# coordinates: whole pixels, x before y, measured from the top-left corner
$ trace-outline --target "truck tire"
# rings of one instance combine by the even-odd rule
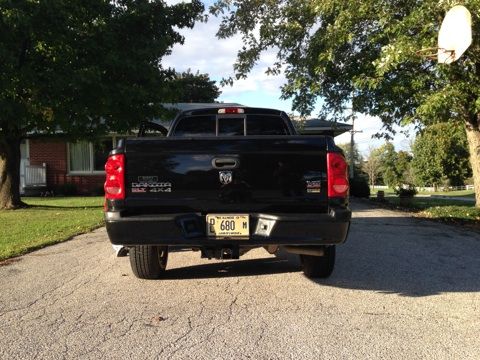
[[[326,278],[330,276],[333,271],[335,263],[335,254],[336,250],[335,246],[329,246],[325,248],[325,254],[322,256],[304,255],[300,255],[303,271],[305,275],[310,278]]]
[[[168,248],[164,247],[147,245],[143,245],[139,246],[130,247],[129,254],[131,267],[134,274],[137,278],[146,279],[158,279],[165,272],[168,258]]]

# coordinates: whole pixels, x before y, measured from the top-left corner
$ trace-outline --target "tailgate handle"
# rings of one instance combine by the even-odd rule
[[[232,158],[214,158],[212,161],[212,166],[217,169],[233,169],[238,167],[239,163],[238,159]]]

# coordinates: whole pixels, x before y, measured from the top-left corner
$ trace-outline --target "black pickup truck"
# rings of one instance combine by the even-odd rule
[[[202,258],[237,259],[251,248],[264,247],[268,252],[299,255],[305,275],[309,277],[328,277],[333,270],[335,261],[335,245],[345,242],[349,229],[351,212],[348,206],[349,185],[345,158],[330,136],[298,136],[286,113],[277,110],[243,107],[224,107],[220,104],[216,107],[184,111],[178,114],[165,137],[148,136],[142,127],[139,137],[120,141],[117,148],[111,152],[106,164],[105,200],[105,217],[107,231],[112,244],[128,247],[132,270],[137,277],[149,279],[160,278],[166,269],[169,247],[200,250]]]

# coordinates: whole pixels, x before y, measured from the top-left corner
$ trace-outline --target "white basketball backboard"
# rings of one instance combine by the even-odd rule
[[[443,21],[439,32],[438,43],[438,62],[440,63],[449,64],[457,60],[469,47],[472,41],[472,32],[471,25],[472,21],[470,12],[464,6],[458,5],[448,11]]]

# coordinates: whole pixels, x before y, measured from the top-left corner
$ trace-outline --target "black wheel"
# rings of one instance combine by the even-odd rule
[[[333,271],[335,263],[335,254],[336,250],[335,246],[329,246],[325,248],[324,256],[300,255],[303,271],[305,275],[310,278],[326,278],[330,276]]]
[[[130,247],[129,254],[131,267],[135,276],[142,279],[158,279],[165,272],[168,258],[168,248],[158,246],[143,245],[139,246]]]

